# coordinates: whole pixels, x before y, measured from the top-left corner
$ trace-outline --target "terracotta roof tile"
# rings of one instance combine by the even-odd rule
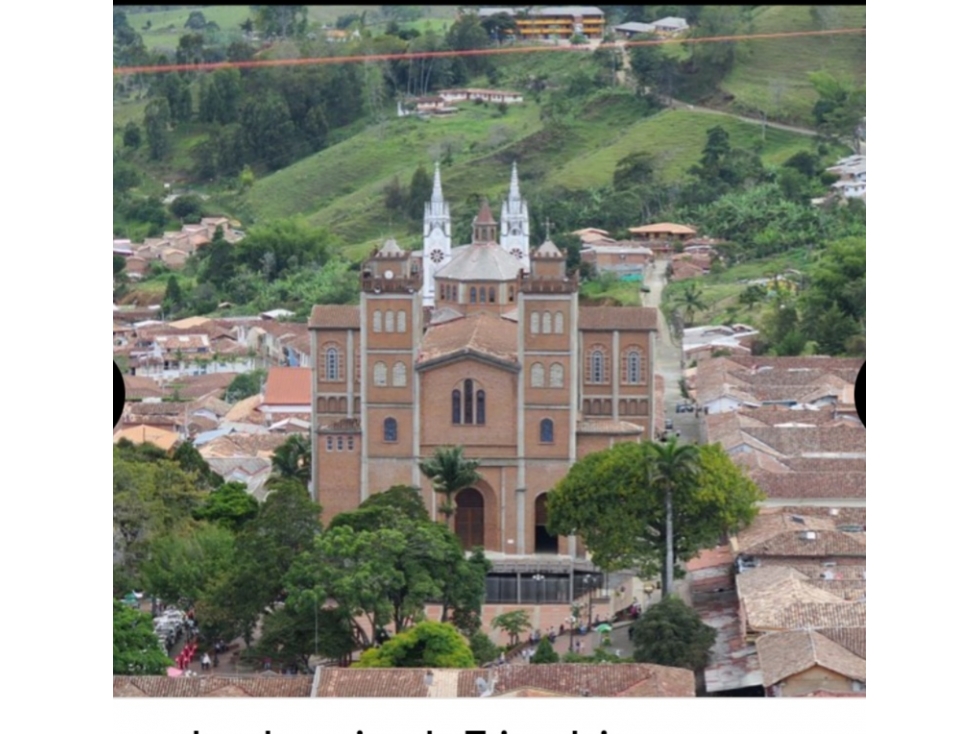
[[[613,307],[594,306],[579,308],[579,328],[584,331],[613,330],[657,331],[658,327],[658,314],[657,309],[649,307]]]
[[[182,398],[196,399],[214,395],[221,396],[237,375],[231,372],[225,372],[181,377],[168,383],[165,387],[170,392],[177,391]]]
[[[360,306],[328,305],[314,305],[309,322],[309,328],[336,329],[359,329],[361,316]]]
[[[371,669],[327,668],[320,668],[320,678],[318,687],[315,693],[316,697],[350,697],[365,698],[376,697],[389,698],[400,697],[423,698],[428,697],[428,688],[425,684],[426,669]]]
[[[610,420],[586,420],[578,422],[576,430],[577,434],[599,434],[622,435],[633,435],[640,434],[644,431],[644,427],[625,421]]]
[[[292,697],[307,698],[311,695],[313,676],[276,676],[232,677],[210,675],[185,678],[171,678],[163,676],[113,676],[113,697],[273,697],[277,698]]]
[[[816,631],[861,658],[866,659],[866,627],[838,627],[834,628],[821,628]]]
[[[430,327],[423,337],[417,362],[420,365],[455,355],[480,354],[517,365],[517,324],[494,315],[481,312],[464,319],[460,319]]]
[[[134,400],[157,397],[162,397],[166,394],[164,390],[160,388],[153,379],[146,377],[140,377],[129,375],[123,375],[123,379],[125,387],[125,392],[127,400]]]
[[[866,682],[866,661],[821,634],[810,631],[787,631],[760,636],[756,645],[765,688],[774,685],[788,678],[817,666],[831,670],[853,680]]]
[[[591,697],[638,696],[657,697],[691,697],[695,695],[694,677],[692,671],[655,665],[623,663],[603,666],[564,664],[536,665],[511,665],[495,669],[496,681],[494,692],[499,695],[524,689],[535,689],[565,696],[582,696],[586,690]],[[479,697],[475,681],[478,676],[486,677],[486,670],[464,670],[459,673],[458,697]]]
[[[263,405],[311,405],[312,385],[312,370],[308,368],[292,367],[274,367],[269,370],[265,390]]]

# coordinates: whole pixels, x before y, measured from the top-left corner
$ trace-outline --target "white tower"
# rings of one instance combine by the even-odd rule
[[[435,306],[435,272],[448,263],[451,258],[451,223],[449,205],[444,201],[441,185],[439,165],[436,161],[432,197],[425,207],[423,234],[423,306]]]
[[[509,252],[519,258],[525,271],[530,272],[530,256],[529,237],[530,227],[527,203],[520,195],[516,161],[512,168],[511,183],[508,197],[503,204],[500,222],[500,244]]]

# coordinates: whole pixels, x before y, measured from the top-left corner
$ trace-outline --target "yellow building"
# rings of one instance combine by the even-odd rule
[[[569,39],[573,36],[578,35],[593,39],[600,39],[604,36],[605,20],[603,11],[593,6],[561,6],[529,10],[524,13],[508,8],[483,8],[479,10],[479,17],[485,17],[500,13],[504,13],[514,17],[520,39]]]

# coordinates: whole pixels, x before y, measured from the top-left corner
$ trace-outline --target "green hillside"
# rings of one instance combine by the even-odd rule
[[[834,36],[796,37],[747,41],[738,44],[734,67],[721,84],[721,90],[735,98],[729,104],[734,111],[750,113],[766,112],[771,118],[808,126],[812,125],[812,108],[817,98],[808,79],[809,72],[823,71],[864,84],[866,72],[866,34],[845,34]],[[825,30],[837,28],[859,28],[866,24],[866,6],[760,6],[754,12],[749,32],[755,34]]]
[[[475,193],[497,198],[507,190],[509,162],[517,159],[526,191],[557,186],[585,190],[610,183],[617,161],[634,152],[652,151],[659,157],[665,182],[679,182],[700,156],[708,129],[718,124],[729,132],[733,146],[750,147],[761,143],[761,127],[723,116],[680,110],[667,110],[647,117],[643,105],[627,92],[600,92],[584,103],[582,111],[545,128],[540,119],[540,106],[532,101],[512,106],[507,115],[500,117],[494,107],[464,105],[456,117],[424,121],[413,118],[396,119],[371,127],[357,135],[258,181],[246,197],[247,216],[258,221],[304,214],[313,225],[326,226],[353,246],[349,255],[357,255],[385,236],[405,237],[410,225],[389,217],[383,205],[383,187],[396,176],[405,188],[418,164],[429,166],[450,147],[453,163],[442,172],[445,193],[458,205]],[[775,164],[812,145],[808,137],[769,128],[762,151],[763,160]]]

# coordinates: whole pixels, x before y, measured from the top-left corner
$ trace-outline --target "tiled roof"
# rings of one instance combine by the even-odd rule
[[[116,431],[113,438],[114,443],[124,439],[136,444],[151,443],[166,451],[173,447],[181,438],[177,433],[145,425],[136,425]]]
[[[199,448],[201,455],[205,458],[258,456],[259,457],[271,457],[275,450],[287,440],[289,433],[263,433],[255,434],[233,433],[228,435],[221,436],[203,445]]]
[[[450,307],[444,307],[433,310],[431,313],[429,325],[435,325],[463,318],[464,315],[460,312]]]
[[[603,331],[618,330],[656,331],[658,327],[658,310],[650,307],[616,307],[594,306],[579,308],[579,329],[585,331],[605,330]]]
[[[367,669],[331,668],[321,667],[320,672],[319,684],[315,693],[315,697],[345,697],[368,698],[374,697],[391,698],[400,697],[423,698],[428,697],[428,688],[425,683],[426,669]]]
[[[142,399],[156,397],[162,397],[166,394],[157,384],[153,379],[145,377],[140,377],[129,375],[123,375],[126,398],[131,400],[136,399]]]
[[[866,454],[866,430],[862,425],[856,426],[838,424],[831,427],[742,427],[742,431],[765,444],[784,456],[797,456],[805,454],[825,454],[829,453]]]
[[[209,675],[205,676],[171,678],[164,676],[113,676],[113,697],[273,697],[277,698],[290,697],[307,698],[311,695],[313,676],[272,676],[238,677]]]
[[[617,421],[609,419],[610,420],[590,420],[578,421],[576,429],[576,433],[581,434],[595,434],[628,435],[639,434],[643,432],[643,427],[626,421]]]
[[[780,512],[759,514],[749,527],[738,533],[732,543],[738,552],[751,556],[795,556],[815,558],[846,556],[866,557],[866,542],[864,533],[841,532],[836,529],[837,523],[833,517],[817,517]]]
[[[437,359],[444,358],[454,355],[481,354],[517,365],[517,347],[518,325],[508,320],[502,319],[498,316],[481,312],[466,318],[432,326],[425,333],[419,351],[418,364],[422,365]]]
[[[554,242],[548,239],[533,252],[534,258],[560,258],[565,256],[557,247]]]
[[[157,335],[155,340],[163,349],[168,351],[210,349],[210,340],[206,334],[187,334],[183,335]]]
[[[656,223],[633,228],[629,228],[629,232],[636,234],[656,234],[691,235],[696,234],[696,229],[684,225],[672,223]]]
[[[493,216],[487,199],[483,198],[480,209],[474,220],[474,223],[479,224],[495,224],[496,222]]]
[[[811,515],[831,517],[838,525],[857,525],[866,526],[866,507],[827,507],[811,506],[783,506],[778,508],[779,511],[791,514]]]
[[[263,405],[311,405],[312,385],[312,370],[308,368],[292,367],[274,367],[269,370],[265,390]]]
[[[170,382],[164,387],[170,391],[177,391],[182,398],[196,399],[214,395],[222,395],[237,375],[231,372],[222,372],[203,375],[189,376],[184,376]]]
[[[563,664],[535,665],[512,665],[494,669],[496,679],[494,695],[504,695],[510,692],[527,689],[549,692],[564,696],[581,697],[585,692],[592,697],[642,696],[647,697],[691,697],[695,695],[694,674],[689,670],[646,664],[622,664],[604,666]],[[479,670],[461,670],[458,676],[458,697],[479,697],[475,681],[477,677],[486,678],[487,672]]]
[[[727,357],[708,360],[699,364],[696,377],[698,400],[703,404],[727,395],[746,402],[790,400],[800,402],[811,402],[827,396],[836,396],[841,403],[853,403],[853,385],[863,360],[844,358],[814,357],[757,357],[749,355],[734,354]]]
[[[755,642],[763,677],[763,686],[769,687],[815,666],[826,668],[853,680],[866,682],[866,661],[822,635],[811,631],[788,631],[763,635]]]
[[[821,628],[816,631],[861,658],[866,659],[866,627],[837,627],[833,628]]]
[[[776,608],[748,611],[750,624],[757,629],[782,630],[803,629],[827,627],[866,627],[866,603],[857,601],[851,602],[841,601],[834,595],[832,601],[818,602],[795,601]],[[747,600],[746,608],[752,605],[757,606],[752,600]]]
[[[866,498],[866,472],[792,472],[785,474],[774,474],[762,471],[751,472],[751,477],[768,498],[777,499],[841,499]]]
[[[449,279],[461,281],[512,281],[518,279],[521,269],[521,261],[501,246],[494,243],[468,245],[452,249],[451,260],[435,273],[436,279]]]
[[[254,395],[243,399],[234,404],[224,417],[225,422],[240,422],[246,420],[262,403],[262,395]]]
[[[359,329],[361,316],[359,306],[329,305],[314,305],[309,322],[309,328],[342,329]]]

